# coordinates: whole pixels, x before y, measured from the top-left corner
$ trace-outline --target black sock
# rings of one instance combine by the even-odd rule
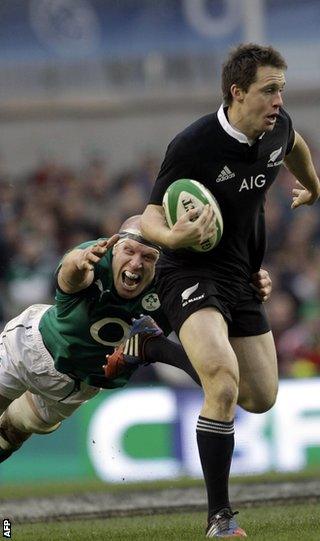
[[[182,346],[176,343],[162,335],[149,339],[145,344],[145,357],[148,362],[158,362],[174,366],[183,370],[199,385],[201,385],[199,378],[184,350]]]
[[[230,507],[228,486],[230,469],[234,446],[234,421],[227,422],[217,421],[199,416],[197,427],[197,440],[200,458],[208,495],[208,520],[214,514],[223,508]]]

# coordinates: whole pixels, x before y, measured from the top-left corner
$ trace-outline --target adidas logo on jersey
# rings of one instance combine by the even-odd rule
[[[235,173],[231,172],[227,165],[225,165],[216,179],[216,182],[221,182],[235,177]]]

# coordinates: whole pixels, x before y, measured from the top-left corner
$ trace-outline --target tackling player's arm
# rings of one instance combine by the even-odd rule
[[[169,228],[166,222],[163,208],[159,205],[149,204],[146,208],[142,216],[141,223],[142,233],[145,238],[160,245],[173,249],[184,248],[195,244],[199,244],[214,234],[213,208],[206,204],[200,216],[197,209],[193,209],[179,218],[171,230]]]
[[[66,293],[70,294],[78,292],[90,286],[94,278],[94,266],[119,239],[119,235],[114,235],[109,239],[98,241],[94,244],[84,249],[77,248],[69,252],[64,256],[57,278],[59,287]]]
[[[292,149],[289,154],[285,157],[284,161],[286,166],[304,188],[293,188],[293,202],[290,208],[296,208],[304,204],[311,205],[317,200],[320,194],[320,183],[312,159],[310,151],[307,144],[299,133],[295,131],[295,139]]]

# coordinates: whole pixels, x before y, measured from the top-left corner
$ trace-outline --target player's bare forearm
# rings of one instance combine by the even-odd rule
[[[205,205],[200,213],[198,208],[191,209],[180,217],[173,226],[172,229],[168,229],[163,208],[157,205],[148,205],[142,217],[142,230],[143,234],[147,239],[172,249],[176,249],[188,247],[199,243],[213,235],[215,226],[213,218],[213,208],[209,205]]]
[[[291,152],[285,157],[285,165],[301,184],[303,188],[301,189],[295,189],[293,192],[293,199],[292,208],[295,208],[303,204],[311,205],[317,200],[320,194],[320,186],[319,179],[316,172],[308,146],[299,133],[295,132],[295,142]]]
[[[94,269],[93,265],[80,268],[78,265],[83,256],[83,250],[79,249],[75,249],[68,253],[64,258],[58,274],[58,285],[65,293],[75,293],[87,287],[92,283],[94,274]]]
[[[170,230],[167,225],[165,218],[164,212],[162,207],[158,205],[148,205],[145,210],[142,216],[141,221],[141,225],[142,233],[145,238],[150,241],[158,244],[162,246],[168,246],[169,248],[170,242],[169,238],[170,234]]]
[[[60,288],[65,292],[71,294],[82,290],[90,286],[94,278],[94,267],[111,247],[119,240],[119,235],[113,235],[110,239],[100,240],[93,245],[85,249],[75,249],[64,256],[61,267],[58,273],[58,283]]]

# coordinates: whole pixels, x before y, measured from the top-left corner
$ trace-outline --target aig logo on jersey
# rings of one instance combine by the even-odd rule
[[[157,294],[155,293],[149,293],[142,299],[142,303],[141,303],[143,308],[148,311],[154,311],[160,308],[160,302]]]
[[[283,160],[283,159],[276,161],[277,159],[280,155],[282,151],[282,147],[280,147],[280,148],[272,152],[270,155],[267,165],[268,168],[273,167],[275,167],[282,164]]]
[[[260,174],[255,177],[252,176],[248,179],[244,178],[239,189],[239,193],[243,190],[251,190],[255,188],[261,188],[265,185],[266,181],[265,175],[264,174]]]

